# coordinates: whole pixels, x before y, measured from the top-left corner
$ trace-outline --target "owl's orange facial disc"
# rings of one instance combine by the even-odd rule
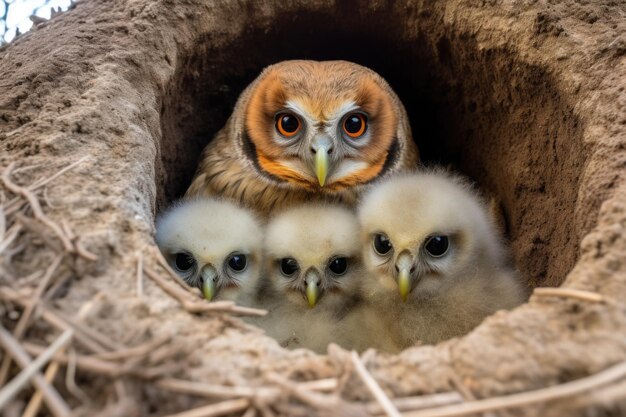
[[[344,167],[351,163],[354,168],[338,169],[335,175],[331,175],[329,187],[334,190],[339,190],[370,182],[380,175],[393,161],[397,148],[397,140],[396,136],[398,120],[397,112],[390,96],[376,81],[369,77],[365,77],[357,87],[354,102],[361,111],[347,114],[343,119],[341,127],[344,141],[358,150],[357,156],[347,156]]]
[[[294,142],[303,129],[303,122],[299,116],[290,111],[285,110],[285,106],[288,100],[289,94],[278,71],[272,71],[264,77],[252,93],[246,112],[246,130],[250,140],[254,146],[254,155],[258,168],[276,180],[288,182],[306,188],[311,189],[315,187],[314,178],[288,164],[290,160],[297,162],[299,159],[297,155],[288,155],[283,147],[277,144],[275,139],[278,134],[287,143]]]
[[[336,63],[314,62],[298,62],[288,65],[272,66],[252,90],[246,110],[245,122],[247,137],[252,146],[255,166],[266,176],[312,190],[323,191],[338,191],[371,181],[382,173],[394,155],[398,118],[396,107],[388,91],[383,88],[382,81],[363,68],[354,65],[359,71],[340,77],[339,70],[345,72],[347,68],[343,68]]]

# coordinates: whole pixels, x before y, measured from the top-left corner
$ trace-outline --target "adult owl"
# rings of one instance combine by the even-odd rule
[[[225,126],[205,148],[193,182],[187,191],[186,196],[222,196],[267,215],[273,210],[289,207],[302,202],[317,201],[335,202],[353,205],[360,192],[371,182],[391,174],[415,168],[419,159],[405,109],[397,96],[383,78],[368,68],[347,61],[324,61],[295,60],[281,62],[266,68],[240,96],[233,112]]]

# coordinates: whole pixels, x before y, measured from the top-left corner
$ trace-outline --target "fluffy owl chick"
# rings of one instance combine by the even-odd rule
[[[268,224],[265,242],[265,260],[268,283],[273,292],[271,299],[276,302],[263,326],[268,333],[284,345],[291,347],[306,347],[322,353],[330,341],[335,341],[337,324],[360,299],[360,287],[363,274],[358,222],[355,214],[345,208],[327,205],[308,205],[293,208],[276,215]]]
[[[262,247],[263,235],[261,226],[250,212],[229,202],[212,199],[195,199],[177,203],[157,219],[156,241],[162,253],[172,268],[190,285],[200,288],[208,301],[215,298],[233,300],[252,295],[258,283],[262,261]]]
[[[359,219],[361,223],[365,263],[376,279],[368,281],[366,292],[377,303],[382,314],[387,314],[386,320],[396,328],[394,332],[406,347],[417,341],[432,343],[466,333],[482,321],[484,317],[500,309],[509,309],[523,302],[525,293],[513,270],[507,264],[505,249],[495,227],[488,216],[487,208],[472,188],[462,180],[440,171],[401,175],[380,183],[364,196],[359,208]]]
[[[240,96],[233,112],[226,125],[206,147],[195,177],[186,196],[219,195],[238,202],[267,216],[272,209],[288,207],[310,201],[332,201],[353,204],[364,186],[379,178],[414,168],[419,160],[404,107],[385,80],[372,70],[347,61],[318,61],[297,60],[283,62],[267,67]]]

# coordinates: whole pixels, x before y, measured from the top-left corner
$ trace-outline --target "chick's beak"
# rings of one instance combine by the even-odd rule
[[[319,296],[319,287],[320,279],[319,274],[315,269],[311,269],[306,272],[305,278],[306,288],[306,296],[308,303],[311,308],[315,306],[318,300]]]
[[[397,283],[402,301],[406,302],[409,294],[411,290],[411,279],[410,272],[412,261],[410,254],[404,252],[399,255],[396,261],[396,266],[398,270],[398,278]]]
[[[209,301],[213,299],[217,292],[216,281],[217,277],[217,273],[215,269],[212,265],[207,265],[201,270],[202,284],[202,291],[205,298]]]

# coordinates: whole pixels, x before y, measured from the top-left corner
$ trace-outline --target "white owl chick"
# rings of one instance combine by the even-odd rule
[[[525,301],[525,292],[514,271],[507,263],[506,251],[495,226],[488,216],[488,210],[475,191],[461,179],[438,170],[398,176],[375,185],[362,200],[359,209],[364,245],[364,262],[375,278],[366,284],[366,297],[376,304],[405,347],[419,341],[433,343],[468,332],[487,316],[500,309],[509,309]]]
[[[250,212],[230,202],[207,198],[179,201],[158,218],[156,228],[156,241],[162,253],[172,268],[190,285],[200,288],[207,300],[218,299],[232,300],[240,299],[243,294],[250,296],[255,292],[262,265],[262,250],[263,234],[261,226]]]
[[[261,325],[272,336],[285,346],[294,347],[306,347],[322,353],[330,341],[335,341],[337,324],[360,300],[360,287],[364,272],[361,260],[361,249],[359,227],[355,214],[344,207],[314,204],[296,207],[275,215],[268,224],[265,242],[265,260],[268,284],[273,294],[270,298],[276,303],[267,317]]]

